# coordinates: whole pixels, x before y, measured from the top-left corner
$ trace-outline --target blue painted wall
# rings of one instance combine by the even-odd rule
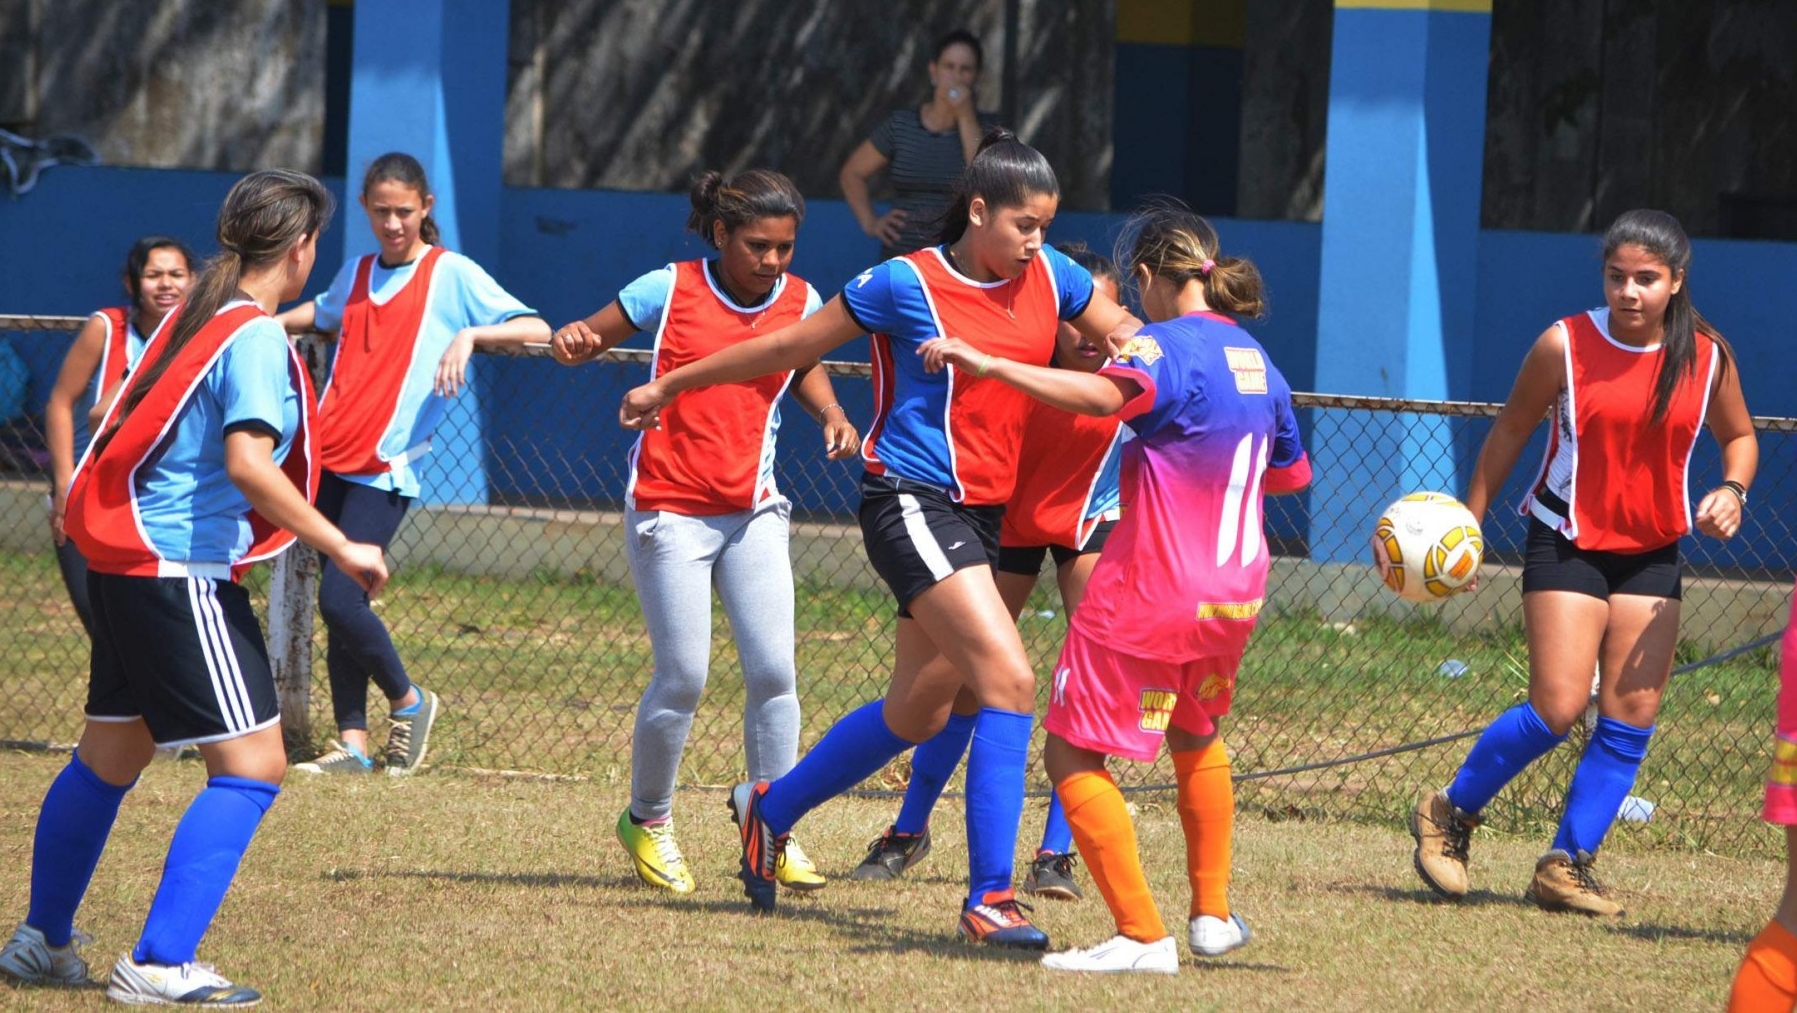
[[[58,167],[26,198],[0,203],[0,249],[8,250],[0,281],[0,313],[82,314],[120,299],[116,273],[130,242],[142,232],[168,231],[209,252],[215,209],[234,176],[202,172]],[[682,231],[687,205],[683,195],[509,189],[502,196],[499,262],[488,265],[501,282],[557,324],[594,310],[637,274],[704,249]],[[609,499],[622,493],[612,476],[628,442],[613,421],[622,389],[609,366],[570,370],[545,362],[503,362],[491,376],[493,437],[533,449],[491,477],[501,496],[564,492]],[[1480,236],[1470,399],[1504,399],[1527,346],[1554,319],[1601,303],[1597,236],[1485,232]],[[1698,240],[1693,271],[1698,306],[1732,339],[1741,358],[1748,403],[1757,415],[1797,415],[1797,358],[1786,354],[1790,322],[1775,294],[1797,271],[1797,244]],[[1266,278],[1272,304],[1267,320],[1251,325],[1297,390],[1313,390],[1321,228],[1307,223],[1218,220],[1226,250],[1254,258]],[[827,297],[878,256],[839,201],[813,201],[793,266]],[[854,467],[817,467],[816,427],[797,410],[788,413],[783,450],[785,487],[798,496],[821,482],[823,489],[801,501],[801,509],[836,508],[853,501]],[[1769,481],[1788,470],[1781,443],[1768,439],[1754,516],[1797,515],[1797,488],[1777,489]],[[67,339],[13,339],[33,368],[32,411],[40,411]],[[1055,240],[1079,238],[1108,251],[1119,218],[1068,211],[1054,223]],[[1755,558],[1782,566],[1787,549],[1750,527],[1745,545]],[[312,288],[316,292],[335,271],[340,243],[322,243]],[[839,386],[858,421],[868,418],[866,385],[846,380]],[[1704,449],[1693,486],[1714,478],[1713,452]],[[367,229],[352,205],[331,228]],[[865,360],[865,343],[858,340],[833,357]],[[1471,456],[1481,429],[1471,426],[1459,452]],[[1530,451],[1517,469],[1524,480],[1532,473],[1537,452]],[[326,180],[340,198],[343,181]]]

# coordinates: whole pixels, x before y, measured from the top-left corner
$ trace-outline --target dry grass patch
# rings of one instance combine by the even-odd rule
[[[1631,849],[1606,856],[1602,869],[1631,907],[1630,917],[1612,924],[1540,913],[1519,899],[1542,842],[1480,835],[1474,846],[1475,894],[1459,907],[1436,902],[1411,876],[1408,837],[1389,828],[1244,817],[1237,831],[1235,904],[1255,928],[1255,943],[1229,960],[1187,964],[1176,979],[1052,977],[1028,960],[966,947],[952,936],[965,858],[958,803],[945,802],[937,820],[937,851],[902,884],[859,884],[840,878],[815,898],[786,896],[774,918],[750,917],[734,880],[735,843],[720,791],[686,791],[679,798],[680,837],[701,884],[692,898],[669,898],[638,886],[611,835],[628,786],[427,774],[414,779],[292,780],[266,822],[201,956],[268,995],[268,1008],[283,1010],[577,1010],[672,1002],[678,1009],[965,1008],[977,1004],[1065,1010],[1297,1010],[1526,1009],[1531,1012],[1720,1009],[1739,954],[1774,904],[1783,863]],[[156,763],[129,799],[79,922],[99,938],[90,953],[98,974],[136,938],[172,827],[204,776],[197,762]],[[0,757],[0,917],[23,915],[35,808],[63,757],[9,753]],[[894,801],[841,800],[816,813],[800,831],[808,851],[828,873],[843,878],[895,810]],[[1143,801],[1139,831],[1158,899],[1178,932],[1186,903],[1180,826],[1169,805]],[[1109,920],[1095,893],[1084,904],[1039,904],[1037,916],[1059,945],[1093,943],[1109,933]],[[102,1008],[101,994],[0,990],[0,1008],[54,1011]],[[1033,802],[1025,817],[1025,839],[1039,831],[1042,807]]]

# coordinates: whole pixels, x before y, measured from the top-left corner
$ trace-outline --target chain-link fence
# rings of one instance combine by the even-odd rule
[[[652,662],[624,555],[620,517],[630,436],[615,423],[621,394],[646,377],[646,354],[619,350],[609,360],[570,370],[543,359],[483,357],[421,467],[426,487],[392,547],[396,576],[377,606],[414,678],[446,701],[431,750],[440,766],[579,774],[614,783],[627,780],[634,710]],[[1366,561],[1370,524],[1385,502],[1416,487],[1449,488],[1471,465],[1495,407],[1301,395],[1299,403],[1320,480],[1308,493],[1268,501],[1268,533],[1276,552],[1267,609],[1247,655],[1226,736],[1234,754],[1241,804],[1281,818],[1346,817],[1396,821],[1422,787],[1445,784],[1479,728],[1526,693],[1527,657],[1521,630],[1518,554],[1525,522],[1507,507],[1533,475],[1534,446],[1486,523],[1488,558],[1479,592],[1432,606],[1408,606],[1384,590]],[[1797,500],[1790,420],[1760,420],[1762,467],[1745,530],[1730,543],[1688,538],[1680,665],[1634,794],[1656,806],[1651,822],[1617,838],[1754,852],[1776,841],[1756,819],[1777,686],[1775,636],[1787,619],[1793,538],[1777,505]],[[813,742],[845,710],[883,694],[891,658],[895,608],[864,558],[853,512],[859,468],[824,460],[817,426],[790,407],[780,435],[779,484],[795,504],[792,539],[803,742]],[[27,419],[0,434],[0,684],[0,740],[69,742],[78,732],[87,653],[83,633],[60,585],[45,520],[46,465],[36,425]],[[693,783],[726,783],[740,776],[743,693],[726,620],[715,614],[712,678],[693,729],[682,778]],[[287,675],[289,729],[314,748],[331,736],[321,633],[313,637],[301,553],[288,564],[299,607],[273,610],[270,634],[278,656],[310,667]],[[1533,829],[1554,819],[1583,735],[1508,787],[1487,814],[1497,827]],[[1050,672],[1066,624],[1051,575],[1046,575],[1019,621],[1037,672]],[[51,375],[76,321],[0,317],[0,331],[41,375]],[[865,365],[834,364],[838,398],[863,428],[872,410]],[[1147,789],[1170,781],[1166,763],[1122,769],[1124,784]],[[1693,466],[1694,491],[1720,479],[1708,439]],[[902,787],[902,761],[872,788]]]

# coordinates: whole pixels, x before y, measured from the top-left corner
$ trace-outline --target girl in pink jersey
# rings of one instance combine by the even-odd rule
[[[1416,873],[1435,892],[1454,901],[1466,895],[1469,840],[1483,807],[1522,769],[1560,744],[1587,709],[1594,666],[1598,670],[1597,721],[1567,791],[1565,811],[1552,846],[1539,860],[1526,896],[1543,909],[1612,917],[1624,913],[1592,873],[1595,852],[1616,818],[1646,753],[1677,645],[1682,586],[1679,539],[1693,527],[1714,538],[1731,538],[1739,529],[1758,458],[1757,442],[1729,346],[1693,307],[1690,286],[1691,244],[1677,220],[1662,211],[1638,210],[1620,215],[1604,239],[1605,307],[1562,319],[1538,337],[1479,455],[1464,503],[1481,520],[1542,417],[1552,412],[1548,454],[1520,509],[1530,519],[1522,583],[1530,675],[1528,699],[1500,715],[1484,730],[1446,789],[1422,791],[1410,818]],[[1723,483],[1703,497],[1693,517],[1687,494],[1689,459],[1705,422],[1722,451]]]
[[[637,711],[632,750],[631,801],[616,822],[616,833],[643,883],[678,894],[692,892],[696,884],[673,834],[672,814],[678,769],[709,669],[713,587],[729,617],[745,677],[744,752],[750,777],[772,780],[795,763],[800,727],[794,656],[794,595],[788,545],[791,504],[774,486],[774,448],[786,391],[822,426],[828,459],[844,459],[859,451],[859,435],[839,406],[828,374],[813,361],[796,370],[690,392],[665,413],[663,427],[642,433],[631,452],[625,521],[627,553],[654,653],[654,668]],[[806,204],[793,183],[781,173],[756,168],[729,178],[710,171],[693,183],[688,227],[718,252],[717,258],[671,264],[636,279],[596,314],[558,329],[551,343],[559,359],[570,365],[590,360],[643,329],[654,334],[653,376],[809,317],[820,305],[814,288],[788,271]],[[778,856],[777,879],[790,889],[818,889],[826,882],[794,841]]]
[[[1779,685],[1773,761],[1765,787],[1763,817],[1767,822],[1784,827],[1787,849],[1787,875],[1783,893],[1773,918],[1749,945],[1732,987],[1728,1013],[1787,1013],[1797,1007],[1797,607],[1793,609],[1792,619],[1782,638]]]
[[[1192,901],[1187,940],[1194,953],[1216,957],[1246,944],[1250,933],[1226,902],[1234,799],[1217,721],[1228,712],[1237,668],[1260,609],[1270,562],[1262,528],[1261,496],[1301,490],[1311,478],[1285,381],[1258,343],[1232,319],[1262,313],[1261,280],[1252,262],[1220,254],[1215,229],[1182,206],[1170,204],[1139,214],[1125,233],[1129,268],[1150,321],[1095,376],[988,357],[955,338],[931,341],[920,350],[927,368],[975,368],[1055,407],[1088,415],[1117,415],[1136,435],[1124,448],[1121,493],[1124,512],[1094,570],[1055,670],[1048,713],[1046,762],[1079,848],[1117,923],[1117,935],[1098,946],[1047,955],[1043,966],[1066,971],[1175,973],[1179,957],[1146,884],[1124,798],[1105,767],[1108,755],[1151,761],[1166,741],[1178,775],[1178,806],[1187,842]]]

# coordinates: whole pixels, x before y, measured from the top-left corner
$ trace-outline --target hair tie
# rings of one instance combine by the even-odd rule
[[[1207,258],[1203,260],[1199,267],[1198,272],[1202,277],[1208,277],[1216,265],[1215,261]]]

